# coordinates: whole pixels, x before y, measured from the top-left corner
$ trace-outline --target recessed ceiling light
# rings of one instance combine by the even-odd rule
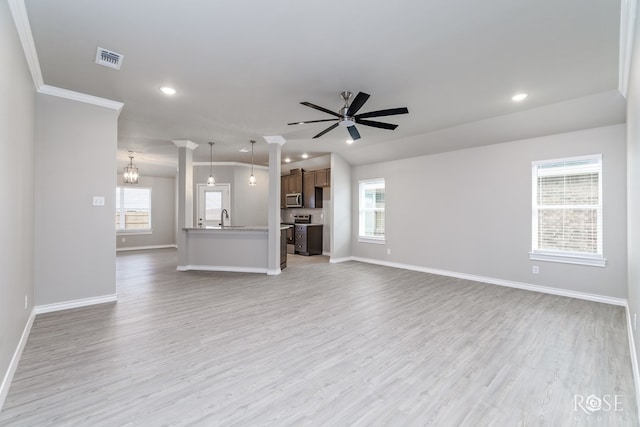
[[[306,153],[304,153],[300,156],[304,159],[306,159],[310,156]]]
[[[513,101],[518,102],[524,100],[529,95],[526,93],[519,93],[515,95],[512,98]]]
[[[250,150],[247,150],[249,149],[243,148],[239,150],[239,152],[246,153]]]
[[[287,163],[290,163],[291,161],[292,160],[288,157],[283,160]]]
[[[348,144],[353,144],[354,142],[354,140],[352,139],[347,139],[346,142]]]
[[[160,89],[164,94],[169,95],[174,95],[178,92],[175,89],[167,86],[162,86],[164,87],[160,87]]]

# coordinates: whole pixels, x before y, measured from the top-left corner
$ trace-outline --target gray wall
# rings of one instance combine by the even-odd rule
[[[230,213],[232,225],[254,225],[267,226],[269,178],[268,170],[263,168],[254,168],[254,174],[257,180],[257,185],[253,187],[249,186],[248,182],[250,174],[250,165],[213,165],[213,175],[217,184],[230,184],[231,192],[231,206]],[[197,211],[197,184],[206,184],[209,173],[209,165],[197,165],[193,167],[194,215],[194,224],[198,224]]]
[[[331,185],[330,189],[332,202],[330,219],[332,230],[330,242],[331,247],[330,251],[332,260],[339,260],[351,256],[351,241],[352,229],[351,225],[352,211],[351,205],[352,193],[351,189],[352,175],[351,167],[340,155],[333,153],[331,156]]]
[[[628,302],[631,321],[635,315],[640,313],[640,29],[636,23],[635,36],[633,47],[632,66],[630,72],[627,111],[627,161],[628,177],[627,181],[628,191]],[[636,354],[640,356],[640,337],[637,330],[632,330],[636,347]],[[635,22],[640,24],[640,7]],[[640,394],[640,389],[635,392]]]
[[[117,122],[118,111],[110,109],[46,95],[38,94],[37,98],[35,176],[35,292],[37,305],[56,303],[115,294],[115,240],[114,225],[115,197],[113,172],[116,168]],[[105,205],[97,207],[92,205],[93,196],[105,196]]]
[[[174,178],[156,177],[143,175],[144,171],[141,171],[138,187],[142,187],[151,188],[152,194],[152,234],[117,234],[116,245],[118,249],[172,245],[176,245],[176,183]],[[119,186],[124,186],[122,173],[118,173],[117,181]]]
[[[33,304],[34,276],[33,218],[34,206],[34,140],[35,90],[7,3],[0,1],[0,56],[2,60],[0,64],[0,109],[0,197],[3,202],[3,208],[0,212],[0,381],[4,378],[23,331],[27,323]],[[29,297],[29,306],[25,310],[24,303],[25,296]]]
[[[525,283],[626,299],[627,262],[626,255],[626,200],[625,125],[616,125],[601,128],[493,145],[416,158],[357,167],[353,171],[353,256],[509,281]],[[531,249],[531,161],[590,154],[603,153],[604,255],[608,260],[606,268],[582,266],[529,260],[528,253]],[[357,243],[358,179],[384,178],[386,182],[386,245]],[[540,267],[540,275],[532,275],[532,264]]]

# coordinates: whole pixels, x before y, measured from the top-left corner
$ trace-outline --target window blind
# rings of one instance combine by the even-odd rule
[[[533,187],[534,191],[533,208],[533,252],[552,252],[568,254],[596,256],[602,256],[602,202],[601,155],[533,163]]]

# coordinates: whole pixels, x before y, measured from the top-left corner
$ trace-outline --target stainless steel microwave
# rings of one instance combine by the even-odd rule
[[[285,204],[287,208],[303,207],[302,206],[302,194],[300,193],[289,193],[291,194],[286,194],[286,202]]]

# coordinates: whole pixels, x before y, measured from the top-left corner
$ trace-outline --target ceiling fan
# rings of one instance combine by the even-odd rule
[[[344,102],[344,107],[341,108],[338,113],[324,108],[308,102],[301,102],[301,104],[329,114],[337,118],[288,123],[288,125],[293,125],[322,122],[331,121],[338,121],[336,123],[314,136],[313,138],[318,138],[339,126],[343,126],[347,128],[353,140],[361,139],[361,137],[355,125],[358,124],[384,129],[392,130],[396,129],[398,125],[369,120],[365,119],[377,117],[404,114],[408,113],[408,109],[405,107],[380,110],[364,113],[356,114],[367,101],[370,95],[360,91],[355,97],[351,103],[352,92],[345,91],[340,94]]]

